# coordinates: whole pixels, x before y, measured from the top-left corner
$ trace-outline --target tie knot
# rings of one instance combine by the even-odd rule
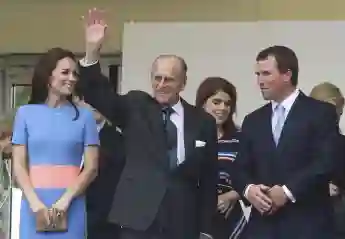
[[[162,108],[162,112],[166,115],[169,116],[173,113],[175,112],[173,108],[171,106],[167,106]]]
[[[285,108],[282,104],[278,104],[275,108],[275,112],[280,113],[284,113],[285,112]]]

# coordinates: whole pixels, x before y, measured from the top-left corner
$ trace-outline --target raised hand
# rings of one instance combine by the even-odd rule
[[[104,11],[99,10],[96,8],[89,10],[87,15],[82,17],[84,23],[85,33],[86,55],[86,60],[89,61],[94,61],[98,60],[100,50],[104,41],[106,33],[107,25],[104,16]]]

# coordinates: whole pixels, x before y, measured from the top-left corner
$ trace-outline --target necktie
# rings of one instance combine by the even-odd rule
[[[278,145],[281,134],[285,121],[285,108],[281,105],[279,105],[275,108],[274,113],[275,115],[277,120],[275,125],[274,127],[273,134],[274,140],[276,144],[277,145]]]
[[[169,163],[170,169],[174,169],[177,165],[178,160],[177,155],[177,130],[176,126],[172,121],[170,118],[171,114],[175,112],[174,111],[171,107],[165,107],[162,109],[163,115],[163,119],[167,142],[167,150],[169,159]]]

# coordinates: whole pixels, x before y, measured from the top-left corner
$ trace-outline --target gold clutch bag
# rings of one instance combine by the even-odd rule
[[[36,213],[36,231],[39,232],[65,232],[68,230],[67,223],[67,214],[64,212],[58,211],[57,209],[51,208],[52,209],[48,209],[48,218],[47,218],[45,210],[42,210]]]

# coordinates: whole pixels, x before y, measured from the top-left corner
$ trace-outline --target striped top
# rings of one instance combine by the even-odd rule
[[[218,162],[219,172],[218,193],[221,194],[229,191],[232,190],[230,173],[232,162],[237,159],[236,158],[238,153],[239,141],[238,137],[239,133],[240,132],[236,132],[228,137],[219,139],[218,142],[218,156],[219,164]]]

